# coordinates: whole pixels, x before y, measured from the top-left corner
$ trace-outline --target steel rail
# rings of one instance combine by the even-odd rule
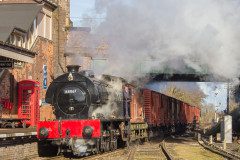
[[[234,159],[239,160],[240,158],[240,156],[231,152],[224,150],[217,146],[213,144],[211,144],[208,142],[203,138],[201,138],[201,141],[198,141],[199,144],[205,148],[217,154],[221,155],[226,158],[236,160]]]

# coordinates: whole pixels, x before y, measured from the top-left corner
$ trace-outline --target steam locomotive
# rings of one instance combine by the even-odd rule
[[[56,155],[60,153],[71,153],[77,156],[84,156],[101,152],[116,150],[119,147],[128,146],[131,141],[142,142],[147,141],[150,137],[158,135],[162,131],[172,132],[183,131],[198,124],[200,116],[200,110],[199,108],[163,94],[146,89],[139,91],[132,85],[127,84],[123,79],[111,76],[104,76],[100,79],[96,79],[91,72],[83,71],[78,72],[79,66],[68,66],[68,73],[62,75],[56,78],[50,85],[46,94],[46,102],[52,104],[56,116],[56,120],[50,121],[39,121],[37,127],[38,147],[39,155],[42,156]]]
[[[124,98],[123,87],[126,86],[126,82],[120,78],[109,76],[105,76],[100,80],[95,78],[91,72],[83,71],[78,72],[80,66],[67,66],[68,72],[56,78],[50,85],[46,94],[46,102],[51,104],[54,108],[56,120],[52,121],[40,121],[37,126],[37,136],[39,140],[38,145],[39,156],[46,156],[49,154],[56,154],[70,152],[77,156],[83,156],[95,153],[113,150],[120,146],[128,145],[130,138],[130,117],[124,114],[124,107],[131,107],[129,106],[130,99]],[[147,138],[147,125],[143,120],[141,123],[131,124],[132,130],[137,135],[139,140],[143,140]]]

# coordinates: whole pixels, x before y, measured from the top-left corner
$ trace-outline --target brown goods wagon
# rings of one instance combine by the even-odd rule
[[[187,107],[185,103],[184,102],[180,102],[180,108],[179,119],[181,124],[186,124],[187,122],[187,116],[186,109]]]
[[[190,105],[189,104],[190,108],[190,114],[191,112],[190,118],[190,122],[193,123],[195,114],[195,107]]]
[[[180,123],[180,117],[179,119],[180,111],[180,101],[176,99],[175,100],[175,106],[176,106],[174,114],[175,120],[175,124]]]
[[[168,97],[169,102],[169,106],[170,112],[169,110],[170,116],[170,125],[174,125],[174,121],[175,119],[174,115],[176,106],[175,107],[174,99],[172,97]]]
[[[131,122],[135,123],[139,123],[144,122],[143,112],[142,99],[141,94],[135,90],[132,90],[131,100],[130,107],[131,118]]]
[[[182,104],[186,107],[183,108],[185,108],[186,118],[186,123],[191,123],[191,113],[190,106],[186,103]]]
[[[163,103],[163,96],[164,95],[160,94],[159,99],[160,104],[159,111],[159,124],[160,126],[164,126],[165,125],[165,121],[164,118],[166,113],[166,109]]]
[[[199,122],[200,118],[200,108],[199,107],[195,107],[195,113],[196,121]]]
[[[191,123],[193,123],[195,114],[195,107],[190,105],[191,111]]]
[[[146,89],[145,88],[143,92],[144,100],[144,110],[146,121],[147,121],[149,125],[156,126],[159,124],[159,117],[160,107],[160,103],[159,98],[160,94],[156,92]]]
[[[165,111],[165,123],[167,126],[171,124],[171,104],[169,100],[169,97],[164,95],[163,94],[163,99]]]
[[[189,119],[191,124],[193,121],[194,108],[193,107],[189,105],[190,114]]]
[[[144,107],[144,112],[145,118],[148,124],[151,125],[153,124],[151,120],[151,116],[152,104],[152,97],[151,93],[152,94],[151,90],[145,89],[143,91],[144,103],[143,101]]]
[[[166,116],[167,106],[165,105],[168,105],[167,98],[168,97],[157,92],[146,89],[143,90],[144,102],[144,110],[145,118],[148,123],[149,124],[154,126],[158,126],[163,125],[166,123],[165,119],[168,119],[168,113]],[[163,96],[165,100],[163,103]]]
[[[152,104],[151,120],[154,124],[156,126],[160,124],[160,98],[159,100],[160,95],[159,93],[152,91],[152,100],[153,104],[152,102],[153,106]]]

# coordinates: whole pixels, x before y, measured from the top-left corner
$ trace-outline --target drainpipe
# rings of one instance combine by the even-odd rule
[[[60,58],[60,53],[59,55],[60,51],[60,28],[61,30],[60,25],[60,21],[59,23],[60,19],[60,6],[59,8],[60,4],[59,6],[59,0],[57,0],[58,6],[58,64],[61,69],[63,73],[65,73],[64,70],[64,68],[61,63]]]

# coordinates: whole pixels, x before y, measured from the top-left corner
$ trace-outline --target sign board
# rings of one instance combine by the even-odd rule
[[[43,65],[43,89],[47,89],[47,65]]]
[[[10,61],[0,61],[0,68],[12,68],[13,67],[13,63]]]
[[[19,62],[21,61],[17,62],[14,62],[14,68],[23,68],[24,66],[24,62]]]

